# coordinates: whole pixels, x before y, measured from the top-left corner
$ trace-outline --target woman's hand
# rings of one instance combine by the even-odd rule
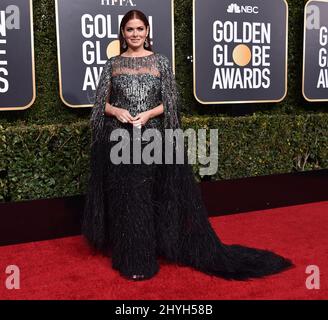
[[[151,110],[143,112],[142,112],[137,115],[134,117],[132,122],[131,123],[135,126],[140,127],[145,125],[151,117]]]
[[[113,116],[117,118],[120,122],[127,123],[132,123],[132,122],[135,118],[130,115],[129,111],[125,109],[112,106],[108,103],[106,103],[105,112],[105,114],[109,116]]]
[[[164,108],[163,104],[161,104],[156,107],[144,112],[142,112],[135,117],[134,116],[134,121],[131,123],[134,125],[140,127],[145,125],[149,119],[154,118],[164,113]]]

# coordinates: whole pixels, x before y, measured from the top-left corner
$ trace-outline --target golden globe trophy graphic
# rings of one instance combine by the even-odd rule
[[[107,47],[106,51],[106,55],[109,60],[112,56],[120,55],[120,44],[119,40],[115,40],[111,42],[110,42]]]
[[[246,45],[244,44],[240,44],[235,47],[233,51],[233,60],[236,65],[241,66],[243,67],[248,65],[250,63],[252,55],[250,48]]]
[[[212,0],[193,0],[193,38],[194,97],[202,104],[276,102],[283,100],[287,92],[287,55],[288,39],[287,35],[288,17],[288,6],[285,0],[276,0],[264,3],[259,0],[255,0],[248,4],[243,1],[232,2],[227,0],[218,1]]]

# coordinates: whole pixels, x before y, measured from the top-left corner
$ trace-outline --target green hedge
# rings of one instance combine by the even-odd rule
[[[2,135],[6,142],[5,155],[2,154],[6,160],[5,165],[6,178],[5,199],[11,201],[15,200],[49,198],[58,197],[77,194],[84,188],[86,175],[89,170],[87,166],[89,157],[88,151],[89,137],[89,129],[87,123],[85,121],[72,123],[68,125],[37,125],[14,127],[9,127],[4,130]]]
[[[214,180],[236,178],[328,168],[328,137],[328,115],[311,115],[285,116],[278,115],[272,116],[256,116],[236,118],[218,117],[183,117],[183,129],[192,128],[217,128],[219,141],[218,163],[219,167],[216,175],[210,177]],[[34,125],[26,127],[9,127],[1,130],[1,141],[7,142],[1,144],[2,152],[0,172],[5,172],[0,181],[2,185],[0,197],[7,201],[12,201],[77,195],[85,192],[86,182],[89,171],[90,132],[87,120],[64,125]],[[198,171],[198,163],[193,166],[198,181],[202,180]]]
[[[328,103],[310,103],[304,100],[301,93],[303,34],[303,16],[304,0],[289,0],[288,95],[281,103],[216,105],[201,105],[193,98],[192,65],[185,57],[192,55],[192,0],[175,0],[176,74],[182,100],[181,109],[184,116],[184,126],[196,128],[219,128],[219,170],[213,179],[224,179],[308,170],[328,168],[327,158]],[[37,97],[33,106],[27,110],[14,112],[12,111],[0,112],[0,201],[43,198],[79,194],[84,192],[89,160],[89,136],[88,119],[90,115],[90,108],[73,109],[64,105],[59,98],[55,17],[54,1],[40,0],[33,1],[34,21]],[[196,176],[200,179],[197,173],[199,165],[194,165]]]
[[[4,129],[0,124],[0,201],[2,201],[8,196],[7,189],[7,167],[8,169],[7,160],[8,160],[6,156],[6,138],[4,130]]]
[[[234,118],[218,117],[189,118],[184,121],[184,127],[210,128],[218,128],[218,142],[219,146],[218,163],[219,165],[217,174],[211,177],[214,180],[227,179],[302,171],[321,169],[328,168],[328,116],[320,114],[306,115],[288,116],[284,115],[264,116],[255,116]]]

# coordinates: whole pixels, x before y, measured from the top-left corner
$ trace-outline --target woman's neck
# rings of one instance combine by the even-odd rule
[[[138,57],[145,56],[152,54],[152,52],[148,50],[140,50],[136,51],[132,50],[128,50],[123,53],[122,52],[122,56],[134,57]]]

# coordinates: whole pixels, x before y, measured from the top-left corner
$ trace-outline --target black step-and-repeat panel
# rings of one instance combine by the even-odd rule
[[[217,104],[279,102],[285,98],[287,91],[288,7],[286,0],[263,1],[259,0],[193,0],[193,76],[194,96],[201,104]],[[175,64],[174,37],[174,0],[55,0],[59,80],[59,93],[62,100],[68,107],[84,107],[93,105],[95,92],[105,62],[111,57],[119,54],[119,24],[127,11],[137,9],[145,13],[150,23],[151,29],[150,36],[154,51],[162,53],[171,59],[173,69]],[[32,0],[1,0],[0,5],[0,111],[26,109],[32,105],[36,96],[34,61]],[[303,75],[302,84],[302,94],[307,101],[328,101],[328,0],[307,1],[304,10]]]
[[[112,56],[119,55],[119,26],[123,17],[129,10],[136,9],[142,11],[147,17],[150,24],[150,38],[154,51],[165,54],[174,63],[174,29],[173,0],[93,0],[56,0],[57,38],[60,90],[61,99],[69,107],[80,107],[91,106],[94,101],[94,94],[104,63]]]
[[[26,109],[32,105],[35,99],[35,77],[34,58],[33,35],[33,17],[32,0],[1,0],[0,5],[0,110],[19,110]]]
[[[303,80],[302,89],[304,98],[309,101],[328,101],[328,0],[324,1],[310,1],[306,4],[304,14],[304,38],[303,61]]]
[[[287,90],[287,74],[288,6],[285,0],[272,0],[268,1],[258,0],[247,1],[243,0],[194,0],[193,17],[193,24],[194,50],[193,54],[194,68],[194,96],[200,103],[207,104],[236,103],[276,102],[280,101],[285,97]]]

